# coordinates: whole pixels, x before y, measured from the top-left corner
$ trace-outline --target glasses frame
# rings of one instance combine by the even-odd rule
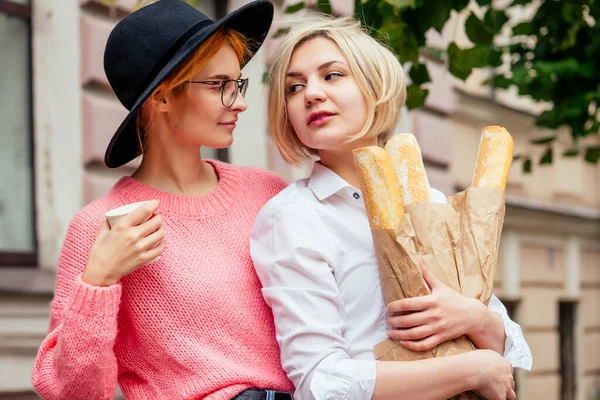
[[[244,97],[248,87],[249,78],[241,78],[239,79],[217,80],[195,81],[189,81],[189,83],[201,84],[215,86],[220,84],[220,94],[221,102],[224,107],[231,107],[235,102],[239,93]],[[224,92],[225,86],[230,82],[236,82],[237,86],[230,104],[226,104],[224,100]]]

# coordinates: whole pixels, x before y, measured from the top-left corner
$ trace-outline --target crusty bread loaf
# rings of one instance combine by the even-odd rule
[[[476,167],[472,184],[472,187],[505,189],[512,160],[513,150],[514,144],[511,136],[504,127],[498,126],[488,126],[483,130],[477,158]]]
[[[414,135],[410,133],[404,133],[393,136],[385,145],[385,149],[389,154],[399,183],[403,192],[404,204],[410,204],[416,202],[428,202],[430,199],[430,187],[421,154],[420,148]]]
[[[389,155],[383,148],[376,146],[371,146],[353,150],[353,155],[357,171],[370,224],[372,229],[393,229],[397,226],[403,215],[403,204],[401,192],[398,183]]]

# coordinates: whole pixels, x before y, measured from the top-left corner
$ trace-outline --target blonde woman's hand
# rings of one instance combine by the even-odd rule
[[[511,363],[495,352],[491,350],[476,350],[471,352],[467,353],[471,363],[474,367],[475,375],[475,390],[487,400],[516,400],[515,386],[513,374],[514,372]]]
[[[88,257],[88,261],[82,276],[82,281],[95,286],[109,286],[115,284],[124,276],[129,274],[161,254],[164,248],[164,230],[162,226],[163,219],[160,213],[151,218],[152,214],[158,209],[159,203],[156,199],[138,208],[122,218],[114,227],[109,227],[108,221],[105,220]]]
[[[386,322],[395,329],[388,332],[388,336],[392,339],[401,341],[402,345],[413,351],[427,351],[444,342],[470,333],[481,314],[487,312],[487,307],[475,299],[464,296],[447,286],[432,274],[422,262],[421,266],[422,274],[431,291],[430,295],[402,299],[387,304],[388,317]]]

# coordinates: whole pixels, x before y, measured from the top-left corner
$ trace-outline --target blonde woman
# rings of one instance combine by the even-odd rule
[[[318,15],[294,26],[277,50],[272,67],[269,100],[270,129],[283,158],[292,165],[303,162],[312,156],[318,157],[310,177],[292,184],[267,203],[258,216],[251,238],[251,252],[267,303],[272,306],[283,367],[296,387],[295,398],[300,400],[319,399],[444,399],[468,390],[476,390],[489,399],[515,399],[512,367],[531,368],[531,355],[519,326],[511,321],[499,300],[494,296],[489,308],[448,288],[424,270],[432,295],[388,304],[388,319],[385,312],[372,239],[352,155],[355,148],[383,143],[395,130],[406,95],[403,70],[393,54],[363,31],[355,22],[345,19],[332,19]],[[405,362],[376,362],[372,348],[387,336],[401,340],[409,349],[424,350],[464,334],[468,335],[480,350],[445,358]],[[442,193],[432,189],[432,199],[441,202],[447,201]],[[396,317],[395,311],[412,311]]]
[[[76,215],[69,228],[60,259],[48,333],[38,352],[32,376],[35,389],[43,399],[68,400],[112,399],[118,383],[128,400],[168,399],[267,399],[290,400],[293,386],[281,367],[271,312],[263,300],[248,250],[249,237],[256,215],[265,202],[285,186],[281,178],[260,169],[237,167],[201,157],[200,147],[225,148],[232,143],[238,115],[247,108],[244,96],[248,82],[241,74],[241,67],[254,55],[270,28],[274,6],[266,0],[252,2],[216,22],[181,0],[160,0],[125,17],[112,31],[105,50],[105,70],[111,86],[129,112],[106,149],[105,162],[109,168],[120,167],[143,153],[143,161],[133,175],[121,178],[107,195],[89,204]],[[109,209],[144,200],[152,200],[109,228],[104,215]],[[155,210],[160,214],[148,219]]]

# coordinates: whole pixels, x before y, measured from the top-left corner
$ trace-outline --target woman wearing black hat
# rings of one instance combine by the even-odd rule
[[[109,37],[105,53],[105,72],[117,97],[130,112],[113,137],[106,151],[105,164],[115,169],[143,153],[143,161],[133,176],[121,178],[107,195],[82,209],[72,221],[61,254],[48,336],[39,349],[32,376],[35,389],[44,399],[112,399],[117,382],[128,399],[291,399],[293,387],[281,368],[272,315],[264,301],[249,253],[249,236],[256,215],[267,200],[284,187],[286,182],[269,172],[201,159],[200,146],[223,148],[230,145],[238,114],[247,108],[243,97],[248,83],[239,70],[259,48],[270,26],[274,7],[266,0],[255,1],[215,22],[180,0],[162,0],[132,13],[118,24]],[[123,205],[152,199],[109,227],[104,213]]]

